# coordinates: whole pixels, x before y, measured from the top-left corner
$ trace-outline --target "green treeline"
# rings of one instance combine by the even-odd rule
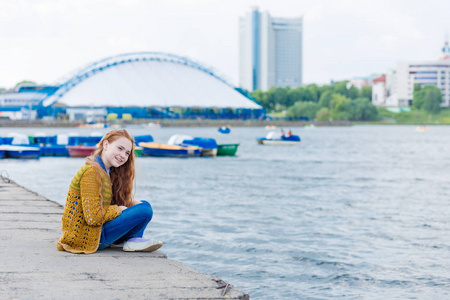
[[[275,114],[285,111],[285,117],[291,120],[300,119],[306,119],[322,121],[335,120],[366,121],[378,120],[378,109],[371,103],[372,93],[372,88],[369,86],[365,86],[359,89],[352,85],[347,81],[341,81],[329,85],[319,86],[312,84],[302,87],[298,87],[294,89],[287,87],[274,87],[265,92],[257,90],[252,93],[253,97],[265,108],[268,113],[273,112]]]
[[[340,81],[329,85],[319,86],[312,84],[306,86],[293,89],[286,87],[273,87],[266,92],[259,90],[253,91],[252,95],[267,111],[277,117],[283,117],[291,120],[304,119],[323,121],[333,120],[338,121],[376,121],[381,120],[388,115],[392,119],[393,115],[388,113],[385,108],[377,108],[372,103],[372,86],[364,86],[360,89],[354,86],[349,84],[349,81]],[[414,94],[412,110],[410,115],[411,121],[417,117],[421,113],[438,116],[442,109],[440,106],[442,99],[441,90],[435,86],[429,85],[422,87],[418,83],[414,87]]]

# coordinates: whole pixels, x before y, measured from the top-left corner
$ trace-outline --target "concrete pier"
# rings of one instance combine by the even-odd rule
[[[88,255],[57,251],[55,245],[61,234],[61,224],[62,206],[16,184],[0,178],[0,299],[249,299],[249,295],[214,276],[200,273],[175,260],[168,259],[163,252],[157,251],[152,253],[134,252],[124,252],[120,249],[107,249]]]

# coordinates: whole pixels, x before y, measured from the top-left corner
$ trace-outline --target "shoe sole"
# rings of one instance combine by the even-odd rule
[[[139,250],[129,249],[124,249],[126,248],[122,249],[127,252],[152,252],[157,250],[163,246],[163,243],[156,243],[158,244],[153,244],[149,246],[146,248]]]

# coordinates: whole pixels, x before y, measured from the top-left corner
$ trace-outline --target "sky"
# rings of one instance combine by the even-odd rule
[[[214,68],[237,86],[239,82],[239,18],[256,6],[261,11],[268,11],[272,17],[303,17],[304,26],[303,41],[303,73],[304,83],[328,84],[332,80],[336,81],[383,73],[394,67],[399,60],[433,60],[439,58],[441,49],[450,33],[450,1],[422,0],[379,0],[375,1],[357,0],[252,0],[80,0],[72,1],[50,0],[0,0],[0,87],[9,88],[26,79],[41,84],[50,84],[69,73],[91,62],[114,55],[133,52],[165,52],[187,57]]]

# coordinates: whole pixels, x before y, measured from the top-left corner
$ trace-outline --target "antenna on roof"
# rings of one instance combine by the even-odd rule
[[[449,37],[447,32],[445,35],[445,41],[444,45],[442,49],[442,58],[440,59],[446,60],[450,59],[450,54]]]

